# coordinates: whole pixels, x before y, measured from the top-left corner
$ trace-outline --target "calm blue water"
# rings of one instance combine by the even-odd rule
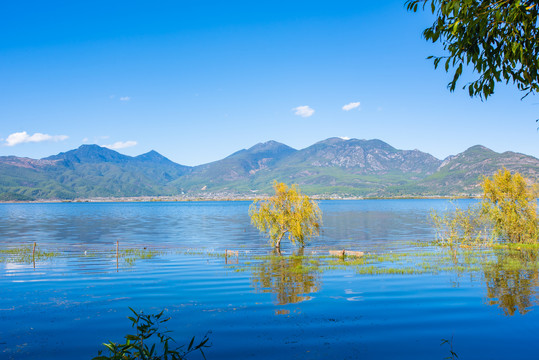
[[[61,256],[35,264],[0,263],[0,359],[88,359],[96,355],[102,341],[119,341],[131,331],[128,306],[147,312],[165,310],[172,318],[168,326],[179,343],[187,342],[192,335],[202,336],[209,330],[212,347],[206,351],[207,359],[252,358],[265,359],[442,359],[449,355],[448,346],[440,346],[440,340],[453,337],[454,349],[461,359],[535,358],[539,352],[537,337],[539,322],[536,300],[537,282],[528,287],[531,302],[511,316],[488,297],[485,280],[474,275],[446,273],[435,275],[360,275],[351,270],[339,270],[311,273],[296,277],[278,272],[288,265],[269,261],[238,271],[239,265],[227,265],[224,258],[209,256],[203,253],[221,253],[226,249],[238,250],[243,254],[270,254],[266,239],[250,226],[247,213],[250,202],[191,202],[187,203],[118,203],[0,204],[0,249],[6,249],[37,242],[39,249],[61,252]],[[429,210],[449,208],[449,202],[440,200],[321,201],[324,218],[324,233],[306,248],[306,252],[325,252],[329,249],[346,249],[382,253],[406,251],[413,242],[433,239],[433,232],[428,219]],[[122,248],[146,248],[162,250],[162,254],[149,259],[140,259],[131,264],[120,262],[117,270],[114,255],[117,240]],[[289,254],[297,250],[286,242],[282,252]]]

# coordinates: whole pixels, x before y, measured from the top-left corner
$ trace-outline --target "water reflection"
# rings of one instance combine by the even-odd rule
[[[251,271],[251,284],[256,292],[273,294],[274,302],[277,305],[282,305],[310,300],[309,294],[315,293],[320,290],[320,265],[319,260],[311,257],[305,256],[303,249],[298,249],[293,255],[287,256],[280,255],[276,253],[262,258],[260,262],[254,265]]]
[[[538,266],[538,254],[537,250],[505,250],[497,253],[494,261],[484,264],[484,275],[487,291],[488,305],[498,305],[503,311],[505,315],[511,316],[516,313],[525,314],[530,311],[533,306],[537,304],[537,289],[539,285]]]

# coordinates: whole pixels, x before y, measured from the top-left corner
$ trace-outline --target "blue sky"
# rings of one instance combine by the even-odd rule
[[[535,119],[539,118],[539,99],[533,95],[521,101],[522,94],[512,87],[499,85],[495,94],[484,103],[459,88],[452,94],[445,88],[451,76],[434,68],[426,56],[442,54],[441,48],[422,40],[421,31],[433,21],[429,13],[407,13],[403,1],[334,1],[329,2],[303,1],[183,1],[3,2],[0,13],[0,154],[40,158],[90,143],[109,146],[124,154],[137,155],[153,149],[181,164],[195,165],[220,159],[238,150],[268,140],[276,140],[299,149],[332,136],[366,139],[379,138],[400,149],[418,149],[443,158],[479,143],[497,151],[514,150],[539,157],[537,125]]]

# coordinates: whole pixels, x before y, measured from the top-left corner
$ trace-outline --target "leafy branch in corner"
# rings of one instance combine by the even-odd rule
[[[430,56],[436,68],[442,63],[447,73],[451,67],[455,69],[452,80],[447,84],[450,91],[454,90],[463,70],[463,66],[472,66],[474,72],[480,77],[465,85],[462,89],[468,88],[469,95],[487,99],[494,91],[496,82],[514,83],[519,90],[525,92],[524,97],[539,90],[539,1],[531,0],[407,0],[405,6],[410,11],[416,12],[420,6],[424,9],[430,2],[430,10],[435,16],[435,20],[431,27],[426,28],[423,33],[425,39],[434,43],[439,42],[447,52],[447,56]]]
[[[201,341],[195,344],[195,337],[192,338],[187,346],[171,347],[172,343],[175,343],[174,339],[169,335],[170,331],[162,328],[164,323],[170,320],[170,318],[163,318],[164,310],[157,314],[145,314],[134,310],[129,308],[134,315],[128,317],[136,331],[135,335],[125,335],[125,344],[110,342],[102,344],[108,349],[108,356],[102,354],[101,349],[98,353],[98,356],[91,360],[184,360],[191,352],[200,351],[205,360],[204,349],[210,347],[207,344],[209,340],[207,333]]]

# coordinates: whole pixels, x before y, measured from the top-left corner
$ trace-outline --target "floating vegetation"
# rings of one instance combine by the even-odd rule
[[[59,256],[60,256],[60,253],[47,251],[43,251],[36,247],[34,252],[34,247],[30,245],[26,246],[22,246],[17,248],[5,249],[0,249],[0,263],[15,263],[30,264],[34,262],[40,262],[50,260]]]
[[[220,257],[225,257],[224,265],[236,273],[245,272],[250,273],[252,287],[257,292],[272,294],[275,304],[281,305],[309,300],[312,294],[321,290],[323,273],[337,270],[350,271],[359,275],[376,276],[380,275],[401,276],[416,276],[426,274],[447,274],[455,287],[464,276],[485,283],[487,288],[487,304],[499,306],[507,316],[527,312],[536,301],[536,289],[539,285],[539,246],[535,244],[492,244],[488,246],[462,246],[457,243],[450,246],[439,246],[434,242],[421,242],[419,249],[406,252],[393,252],[340,257],[323,254],[317,251],[307,254],[301,249],[291,255],[283,255],[272,253],[264,255],[239,252],[236,263],[227,262],[224,254]],[[201,252],[196,255],[215,257],[215,252]]]
[[[51,260],[58,257],[69,258],[73,256],[81,256],[81,254],[72,255],[73,253],[62,251],[50,251],[40,250],[39,247],[34,247],[29,245],[15,248],[5,249],[0,249],[0,263],[16,263],[29,264]],[[164,255],[163,251],[154,250],[143,248],[130,248],[126,249],[117,250],[111,250],[108,252],[84,251],[82,256],[95,258],[103,257],[106,258],[116,258],[120,259],[126,264],[130,266],[134,265],[137,260],[142,260],[151,259],[159,255]]]
[[[137,260],[144,260],[151,259],[159,255],[163,255],[163,252],[144,248],[143,249],[137,248],[133,248],[129,249],[121,249],[118,253],[118,257],[123,260],[126,265],[133,266]]]
[[[388,268],[373,266],[375,265],[369,265],[371,266],[359,267],[354,270],[358,274],[378,275],[387,274],[396,275],[403,275],[422,274],[426,272],[424,269],[413,267],[388,267]]]
[[[303,254],[281,255],[277,254],[257,255],[241,254],[237,257],[242,259],[241,263],[226,264],[235,271],[239,271],[243,268],[254,272],[260,267],[270,267],[274,264],[286,264],[287,276],[291,274],[302,274],[316,272],[322,272],[334,270],[350,270],[360,274],[422,274],[426,273],[435,274],[443,272],[477,272],[481,270],[483,265],[495,256],[496,250],[489,248],[474,249],[446,248],[439,249],[431,245],[431,251],[401,252],[378,254],[368,254],[358,257],[336,257],[314,253],[307,255]],[[200,252],[196,255],[215,257],[214,253]]]
[[[219,258],[224,258],[228,256],[225,252],[217,252],[212,250],[210,251],[205,251],[198,249],[190,249],[186,250],[183,250],[175,252],[178,254],[189,255],[195,255],[208,257]],[[228,257],[233,257],[229,254]]]
[[[522,244],[516,243],[495,243],[490,246],[494,249],[498,249],[519,250],[539,250],[539,243],[520,243]]]
[[[527,312],[537,300],[537,290],[539,286],[539,244],[521,243],[493,243],[486,246],[474,246],[458,243],[440,245],[436,242],[420,242],[421,246],[411,246],[408,251],[392,251],[381,253],[366,253],[361,256],[332,256],[327,251],[317,250],[309,252],[299,248],[295,253],[288,255],[273,253],[262,254],[247,250],[205,250],[199,249],[177,250],[172,249],[164,250],[141,248],[122,248],[102,250],[95,249],[84,251],[85,256],[89,256],[94,259],[105,258],[108,263],[112,259],[117,259],[119,265],[131,267],[140,262],[163,256],[193,256],[202,259],[214,259],[211,264],[221,264],[234,273],[247,273],[252,287],[256,292],[271,294],[275,303],[281,305],[310,300],[313,294],[321,290],[324,274],[333,271],[346,271],[354,274],[368,276],[413,276],[443,274],[449,276],[449,280],[456,287],[464,277],[479,281],[487,287],[486,304],[500,307],[507,316]],[[33,264],[60,257],[68,259],[73,256],[80,257],[81,253],[35,249],[31,246],[23,246],[16,248],[0,249],[0,263],[14,263]]]
[[[462,271],[479,271],[480,268],[472,265],[479,263],[479,259],[462,254],[455,255],[448,252],[437,252],[433,250],[432,252],[389,253],[385,254],[368,254],[359,258],[347,260],[329,260],[325,269],[329,270],[350,268],[359,274],[377,275],[388,274],[405,275],[430,273],[431,274],[437,274],[441,272]]]

